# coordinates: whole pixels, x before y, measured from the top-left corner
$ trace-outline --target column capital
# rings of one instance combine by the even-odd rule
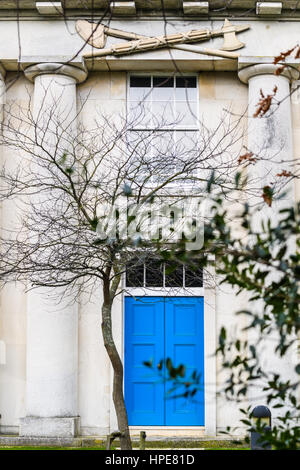
[[[88,73],[86,69],[77,67],[72,65],[55,62],[42,62],[26,67],[24,71],[26,78],[33,82],[37,76],[42,75],[62,75],[70,77],[75,79],[77,83],[82,83],[87,77]]]
[[[243,83],[248,84],[249,79],[256,76],[265,75],[276,75],[279,77],[284,77],[291,81],[299,79],[300,72],[293,66],[287,65],[279,75],[275,74],[280,66],[280,64],[268,63],[257,63],[252,65],[249,65],[239,70],[238,75],[239,78]]]

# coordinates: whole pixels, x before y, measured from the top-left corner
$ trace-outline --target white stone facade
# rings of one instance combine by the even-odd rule
[[[56,14],[49,18],[30,11],[20,17],[21,55],[19,50],[15,16],[7,17],[0,9],[0,58],[2,82],[11,84],[1,96],[2,102],[16,102],[26,107],[32,98],[36,107],[43,87],[53,87],[53,94],[60,94],[60,85],[67,85],[63,105],[77,107],[83,99],[86,103],[78,118],[86,127],[92,124],[97,108],[117,114],[126,112],[128,74],[132,72],[159,73],[174,72],[174,62],[181,72],[191,72],[197,74],[199,94],[198,99],[200,117],[209,127],[218,122],[224,108],[243,114],[249,105],[249,115],[253,114],[253,104],[258,101],[260,89],[264,87],[268,93],[277,84],[280,96],[288,95],[290,84],[299,84],[299,61],[290,60],[286,73],[278,77],[274,75],[273,57],[297,44],[299,37],[299,20],[281,21],[282,18],[256,15],[232,20],[233,24],[249,23],[251,28],[239,37],[246,45],[237,61],[176,50],[160,50],[120,57],[109,56],[101,60],[83,60],[82,54],[91,50],[76,33],[75,22],[83,14],[70,13],[67,26],[62,17]],[[30,436],[69,437],[76,435],[104,436],[117,428],[112,399],[112,370],[102,341],[100,311],[101,293],[95,293],[92,299],[82,298],[76,307],[46,305],[38,293],[26,293],[19,285],[8,285],[0,294],[0,433]],[[148,434],[167,436],[214,436],[228,426],[238,427],[237,434],[243,436],[237,404],[226,402],[215,393],[225,380],[220,365],[212,356],[221,325],[232,326],[234,313],[247,305],[247,299],[234,293],[228,286],[216,289],[204,287],[205,317],[206,424],[204,428],[158,427],[146,430]],[[278,111],[276,125],[285,140],[278,158],[289,159],[300,156],[300,102],[297,91]],[[164,23],[159,15],[133,17],[128,13],[125,17],[114,16],[109,26],[149,36],[165,34]],[[167,26],[167,33],[207,28],[220,29],[224,19],[216,16],[208,19],[208,2],[195,2],[203,4],[196,19],[173,15]],[[123,358],[123,298],[118,297],[113,308],[113,326],[116,343]],[[248,146],[251,142],[261,146],[266,136],[260,120],[255,122],[256,130],[249,119]],[[14,208],[11,204],[2,206],[0,213],[2,224],[13,223]],[[297,361],[296,353],[277,366],[290,376]],[[300,198],[300,185],[290,188],[290,202]],[[218,49],[222,44],[223,38],[212,39],[207,47]],[[0,157],[4,161],[11,156],[10,151],[2,147]],[[108,45],[121,41],[114,38],[108,38]],[[275,139],[269,148],[274,151]],[[286,2],[282,2],[284,15]]]

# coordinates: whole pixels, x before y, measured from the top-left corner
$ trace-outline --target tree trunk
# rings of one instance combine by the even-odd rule
[[[121,450],[131,450],[132,448],[128,425],[127,411],[126,410],[123,391],[123,365],[114,342],[112,332],[112,325],[111,314],[112,302],[104,301],[102,308],[102,331],[104,344],[112,365],[114,374],[113,379],[113,400],[116,412],[119,430],[122,435],[120,439]]]

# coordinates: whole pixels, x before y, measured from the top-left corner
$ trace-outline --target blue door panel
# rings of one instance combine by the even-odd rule
[[[185,426],[200,425],[204,425],[204,339],[203,302],[203,298],[187,297],[165,298],[165,321],[167,326],[165,337],[165,345],[166,357],[170,357],[174,365],[184,364],[186,368],[185,378],[188,382],[194,370],[201,374],[201,381],[199,389],[194,397],[168,398],[166,401],[166,412],[165,425],[180,425]],[[186,390],[184,385],[176,390],[176,395],[182,395]],[[172,382],[166,382],[166,393],[172,386]]]
[[[125,401],[130,425],[164,425],[181,426],[204,425],[204,330],[203,297],[141,297],[137,298],[125,297]],[[168,399],[168,393],[171,383],[162,381],[149,369],[144,366],[142,362],[152,360],[154,365],[167,357],[171,358],[174,365],[184,364],[187,368],[186,375],[187,379],[195,369],[202,374],[200,391],[196,394],[193,400],[184,398]]]
[[[164,384],[148,369],[142,363],[151,360],[157,364],[164,356],[164,303],[162,299],[157,297],[145,297],[137,298],[125,297],[125,399],[128,416],[129,425],[164,425],[164,402],[161,398],[164,393]]]

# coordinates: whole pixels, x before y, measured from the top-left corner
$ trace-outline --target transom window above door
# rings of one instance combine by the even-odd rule
[[[179,264],[177,265],[171,262],[162,262],[154,260],[150,260],[146,262],[141,262],[137,259],[128,264],[126,271],[126,287],[135,288],[141,287],[148,288],[196,288],[203,287],[203,269],[195,262],[192,267],[187,267]]]

